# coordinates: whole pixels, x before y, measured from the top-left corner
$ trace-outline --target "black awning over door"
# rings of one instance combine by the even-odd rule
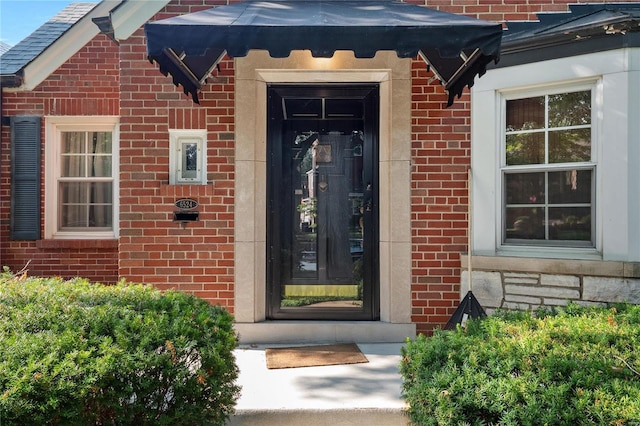
[[[175,84],[181,84],[197,103],[197,91],[216,64],[226,55],[233,57],[245,57],[250,50],[267,50],[272,57],[288,57],[293,50],[310,50],[314,57],[330,57],[338,50],[351,50],[358,58],[371,58],[380,50],[395,51],[399,57],[405,58],[418,56],[425,60],[448,91],[450,105],[456,95],[460,96],[465,86],[472,86],[476,75],[482,75],[490,61],[498,62],[502,31],[501,24],[488,22],[392,0],[301,0],[267,1],[251,0],[158,21],[147,23],[145,29],[149,59],[157,62],[162,73],[172,75]]]

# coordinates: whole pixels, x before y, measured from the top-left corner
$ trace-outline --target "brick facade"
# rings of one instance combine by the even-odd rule
[[[234,311],[234,267],[242,267],[242,262],[234,257],[234,61],[227,59],[223,61],[205,87],[198,106],[147,60],[144,33],[140,30],[118,45],[100,34],[32,92],[3,92],[2,116],[26,115],[116,115],[120,117],[120,225],[118,241],[10,241],[8,236],[10,184],[9,161],[9,127],[2,126],[0,195],[3,201],[0,207],[0,225],[1,263],[16,271],[27,265],[31,275],[84,276],[96,281],[113,282],[121,279],[152,284],[162,289],[175,288],[189,292]],[[415,60],[412,71],[412,163],[411,186],[412,272],[412,318],[418,332],[427,333],[446,322],[457,306],[461,273],[460,254],[467,250],[467,173],[470,163],[470,105],[468,92],[445,110],[446,95],[430,78],[422,61]],[[207,185],[168,185],[169,129],[207,129]],[[542,11],[565,11],[568,1],[470,0],[406,1],[411,3],[494,21],[535,19],[535,14]],[[200,202],[200,220],[185,227],[171,220],[177,198],[194,198]],[[153,19],[159,19],[229,3],[215,0],[182,0],[173,2]],[[42,191],[52,190],[43,184]]]
[[[412,264],[412,321],[418,324],[418,331],[428,333],[435,327],[446,323],[457,306],[460,277],[460,253],[467,250],[467,173],[470,163],[470,117],[468,92],[447,109],[441,109],[447,100],[443,91],[428,82],[430,77],[422,63],[414,60],[412,76],[412,171],[411,194]]]
[[[119,115],[119,89],[118,46],[105,36],[99,35],[78,52],[31,92],[2,92],[2,116],[28,115],[39,116],[88,115]],[[9,241],[11,179],[10,164],[10,126],[3,126],[0,151],[0,197],[3,201],[0,206],[0,257],[2,265],[18,272],[24,268],[32,275],[69,277],[82,276],[98,282],[113,283],[118,281],[118,241],[103,241],[71,240]],[[41,216],[44,220],[44,193],[55,189],[45,187],[43,172],[41,186],[42,211]],[[44,143],[40,152],[44,171]],[[40,137],[44,142],[44,126]]]
[[[120,213],[119,276],[131,281],[151,284],[161,289],[174,288],[189,292],[234,311],[234,192],[234,69],[232,60],[223,61],[210,79],[198,105],[180,91],[147,60],[144,33],[140,30],[120,45],[121,69],[120,183]],[[207,185],[169,185],[169,129],[207,129]],[[176,199],[189,198],[199,201],[199,221],[184,226],[172,220]],[[189,1],[183,10],[186,14],[221,2],[211,2],[203,7],[201,2]],[[169,13],[160,13],[159,18],[169,17]],[[178,7],[172,6],[166,9],[178,12]]]

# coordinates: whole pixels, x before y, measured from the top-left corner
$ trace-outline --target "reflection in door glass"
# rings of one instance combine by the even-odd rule
[[[365,201],[366,185],[363,181],[363,147],[364,139],[362,131],[355,130],[350,132],[298,132],[287,149],[292,175],[289,180],[291,188],[282,188],[294,197],[291,204],[293,223],[283,228],[291,230],[284,238],[288,240],[290,269],[287,281],[282,284],[281,308],[294,307],[345,308],[362,309],[362,273],[364,225],[363,214],[367,206]]]

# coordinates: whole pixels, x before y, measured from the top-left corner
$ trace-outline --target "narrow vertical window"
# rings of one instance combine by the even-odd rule
[[[170,184],[183,184],[206,183],[206,130],[170,130]]]

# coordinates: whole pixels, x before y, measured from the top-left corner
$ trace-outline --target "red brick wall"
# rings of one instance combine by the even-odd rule
[[[101,35],[96,37],[31,92],[2,92],[2,115],[6,117],[20,115],[119,115],[118,103],[119,79],[117,46],[106,37]],[[9,241],[10,209],[10,126],[2,126],[0,154],[0,256],[0,264],[17,272],[27,265],[29,275],[72,277],[83,276],[95,281],[110,283],[117,282],[117,241],[86,241],[80,240],[68,241]],[[41,216],[44,220],[44,192],[56,189],[46,188],[43,173],[41,202],[42,208]],[[41,155],[44,171],[44,144]],[[44,119],[41,139],[44,143]],[[41,229],[44,235],[44,223]]]
[[[448,98],[441,88],[428,83],[429,76],[423,63],[414,60],[412,74],[412,170],[411,195],[412,215],[412,321],[418,324],[418,332],[428,333],[435,327],[446,323],[457,305],[459,294],[460,270],[460,253],[467,251],[467,216],[468,194],[466,185],[467,173],[470,163],[470,127],[469,96],[468,92],[450,107],[444,110]]]
[[[141,30],[121,44],[121,65],[120,192],[121,198],[119,275],[131,281],[149,283],[161,289],[173,288],[192,293],[213,303],[219,304],[234,312],[234,193],[234,74],[233,61],[224,60],[204,89],[198,106],[171,83],[171,77],[162,76],[155,64],[150,64],[146,56],[146,44]],[[169,185],[169,129],[207,129],[207,185]],[[199,221],[182,226],[172,220],[176,200],[182,198],[196,199],[199,204]],[[170,4],[156,19],[162,19],[178,14],[193,12],[226,3],[218,1],[183,1]]]
[[[548,12],[567,11],[567,4],[584,3],[603,3],[607,1],[596,2],[588,0],[404,0],[404,2],[428,7],[452,13],[461,14],[481,19],[498,22],[536,20],[536,13],[543,11]],[[636,0],[623,0],[622,2],[632,2]]]

